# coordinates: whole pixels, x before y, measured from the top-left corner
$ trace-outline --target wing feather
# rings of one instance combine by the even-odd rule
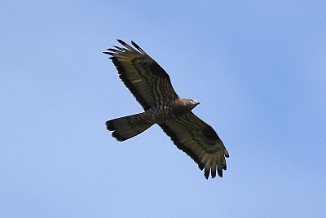
[[[158,106],[165,102],[172,101],[178,97],[172,86],[169,76],[161,66],[141,49],[135,42],[131,42],[134,48],[121,40],[117,41],[124,47],[114,46],[103,53],[110,55],[110,58],[118,70],[119,76],[125,85],[131,92],[144,109],[147,110],[152,107]]]
[[[171,139],[178,148],[188,154],[198,165],[200,169],[204,171],[205,178],[208,180],[210,173],[213,179],[216,175],[216,171],[221,178],[222,176],[222,169],[226,170],[226,164],[225,157],[229,157],[229,155],[221,140],[213,128],[199,118],[191,112],[190,112],[173,121],[170,121],[159,125],[164,131]]]

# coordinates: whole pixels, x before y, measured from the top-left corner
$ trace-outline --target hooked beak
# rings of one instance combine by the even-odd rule
[[[201,103],[196,100],[192,100],[194,101],[196,106],[200,104]]]

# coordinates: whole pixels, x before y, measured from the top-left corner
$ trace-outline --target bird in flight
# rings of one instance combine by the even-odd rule
[[[204,170],[204,175],[207,180],[211,174],[212,178],[216,177],[216,172],[222,178],[223,170],[227,169],[225,157],[230,157],[222,141],[212,127],[192,113],[192,109],[200,103],[193,99],[188,99],[180,97],[175,91],[171,83],[169,76],[162,67],[139,47],[135,42],[131,41],[132,46],[121,40],[117,40],[122,46],[115,46],[106,50],[104,53],[109,55],[118,72],[120,78],[144,109],[144,112],[109,120],[106,123],[107,128],[118,141],[124,141],[141,133],[150,127],[154,124],[158,124],[171,139],[178,148],[186,153],[197,163],[200,170]]]

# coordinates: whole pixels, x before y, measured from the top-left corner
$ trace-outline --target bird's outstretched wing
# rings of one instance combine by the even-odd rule
[[[175,120],[160,124],[160,126],[164,131],[171,139],[178,148],[188,154],[198,165],[200,169],[204,171],[205,178],[208,179],[210,173],[213,179],[216,175],[216,170],[221,178],[222,176],[222,171],[226,169],[226,162],[225,157],[229,157],[229,155],[221,140],[217,134],[212,127],[207,124],[191,112],[186,114]]]
[[[104,53],[110,55],[112,60],[118,71],[120,78],[142,106],[145,110],[162,104],[162,102],[170,102],[174,100],[178,97],[172,86],[169,76],[161,66],[141,49],[136,43],[132,42],[133,47],[121,40],[117,41],[124,46],[107,49]]]

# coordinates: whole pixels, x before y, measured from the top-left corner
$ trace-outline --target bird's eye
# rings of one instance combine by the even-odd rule
[[[190,102],[192,104],[196,103],[194,101],[194,100],[191,99]]]

